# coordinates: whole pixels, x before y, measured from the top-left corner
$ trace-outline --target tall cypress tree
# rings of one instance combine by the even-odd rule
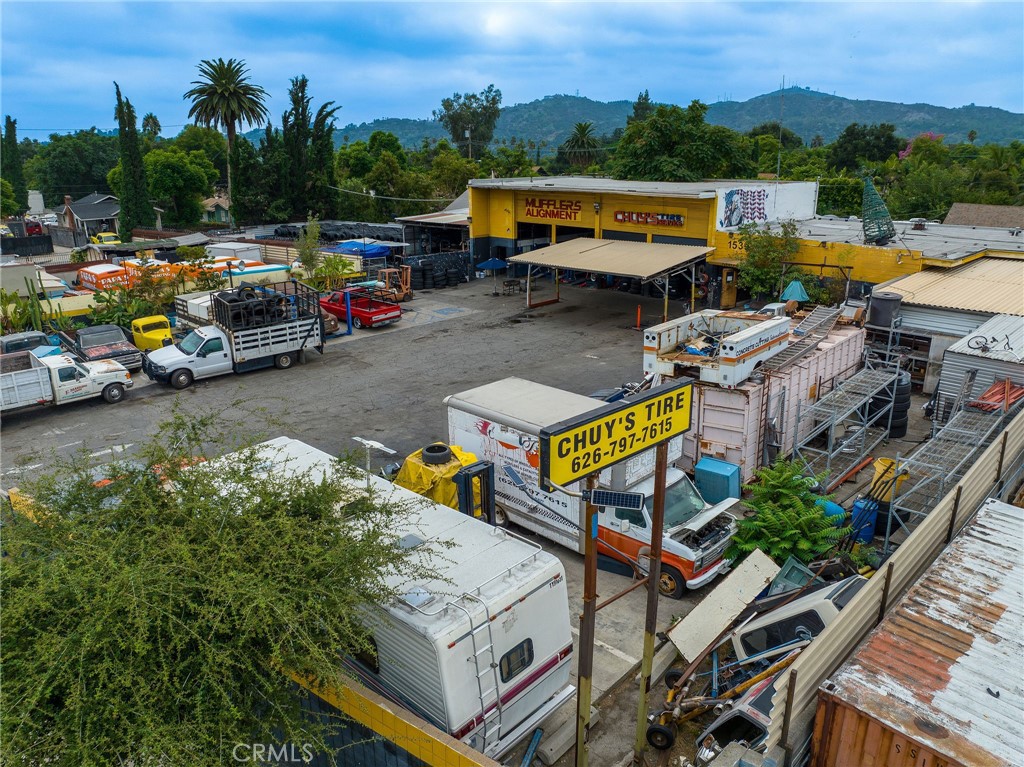
[[[2,146],[3,164],[3,176],[12,186],[19,213],[28,210],[28,191],[24,176],[16,129],[16,121],[8,115],[5,119],[5,123]]]
[[[118,85],[115,81],[116,99],[117,103],[115,113],[119,128],[119,144],[123,176],[123,188],[120,200],[120,211],[119,222],[121,239],[126,242],[131,240],[133,228],[140,226],[153,226],[155,219],[153,208],[149,201],[149,197],[136,126],[136,112],[128,99],[123,99]]]

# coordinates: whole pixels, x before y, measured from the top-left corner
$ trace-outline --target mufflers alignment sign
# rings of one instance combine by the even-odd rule
[[[692,380],[687,378],[657,387],[640,396],[608,405],[540,430],[539,435],[540,468],[539,479],[542,486],[549,482],[563,486],[640,453],[689,430],[691,422]]]

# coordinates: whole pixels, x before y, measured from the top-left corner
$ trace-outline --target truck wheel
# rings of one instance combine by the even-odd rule
[[[678,570],[663,563],[661,569],[659,584],[659,589],[660,593],[674,599],[680,599],[684,593],[685,587],[685,581]]]
[[[281,353],[275,359],[275,366],[279,369],[289,369],[294,363],[294,357],[289,353]]]
[[[363,328],[363,324],[360,318],[354,316],[352,320],[353,327],[359,329]]]
[[[424,447],[421,454],[422,458],[424,464],[433,465],[440,465],[448,463],[452,458],[452,451],[447,445],[440,443],[436,443]]]
[[[124,398],[125,394],[124,387],[120,384],[114,383],[106,386],[103,390],[102,395],[104,400],[108,403],[118,403]]]
[[[495,526],[501,528],[507,528],[509,525],[509,520],[508,515],[504,508],[499,504],[495,503]]]
[[[409,291],[404,294],[402,301],[404,303],[410,301],[412,298],[412,293],[413,292]]]
[[[672,689],[682,677],[682,670],[678,669],[669,669],[666,673],[664,679],[667,688]]]
[[[182,369],[174,372],[170,378],[170,383],[173,388],[181,390],[189,387],[192,383],[193,377],[190,371]]]
[[[658,724],[652,724],[648,726],[646,736],[647,742],[654,748],[662,751],[671,749],[674,744],[676,737],[676,731],[674,726],[670,726]]]

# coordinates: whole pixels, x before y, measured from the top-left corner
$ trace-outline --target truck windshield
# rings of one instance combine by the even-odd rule
[[[175,345],[179,350],[188,355],[192,355],[197,351],[204,341],[204,337],[192,330],[181,342]]]
[[[90,347],[113,344],[126,341],[123,333],[118,329],[112,329],[94,333],[88,333],[80,335],[83,346],[87,348]]]
[[[666,530],[688,522],[705,508],[704,501],[688,477],[684,475],[678,482],[666,489],[664,524]],[[649,510],[653,510],[653,496],[647,499]]]

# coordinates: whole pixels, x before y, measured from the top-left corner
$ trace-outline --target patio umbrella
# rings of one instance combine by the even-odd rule
[[[786,301],[795,300],[799,302],[805,302],[810,299],[802,283],[799,280],[795,279],[790,282],[781,295],[781,300]]]
[[[492,258],[477,264],[477,269],[491,270],[494,280],[494,295],[498,295],[496,280],[496,270],[507,268],[507,264],[504,260],[497,258]]]

